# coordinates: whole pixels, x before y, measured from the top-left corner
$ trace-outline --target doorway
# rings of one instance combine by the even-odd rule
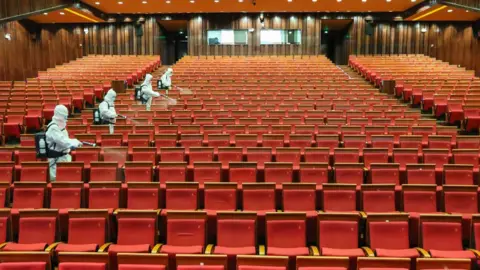
[[[159,39],[160,52],[163,65],[172,65],[179,60],[184,56],[188,54],[188,35],[187,28],[188,22],[185,20],[158,20],[159,25],[161,33]]]
[[[347,48],[348,44],[348,31],[349,27],[352,22],[352,19],[339,19],[337,20],[322,20],[322,34],[321,38],[322,44],[322,53],[326,55],[334,64],[339,65],[346,65],[348,62]]]

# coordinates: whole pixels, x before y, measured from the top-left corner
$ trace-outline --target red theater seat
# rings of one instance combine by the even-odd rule
[[[8,243],[3,247],[2,251],[43,251],[51,244],[55,243],[59,237],[57,234],[58,228],[58,210],[43,209],[41,210],[20,210],[18,233],[18,241]]]
[[[305,214],[297,213],[266,213],[266,241],[267,245],[265,254],[277,256],[302,256],[309,255],[310,251],[306,244],[306,218]]]
[[[109,216],[108,211],[102,210],[76,209],[78,210],[70,210],[68,214],[68,239],[67,243],[59,243],[56,248],[56,252],[95,252],[100,246],[103,251],[108,245],[102,246],[104,243],[108,243],[110,239],[109,231],[110,233]]]
[[[133,252],[134,253],[147,253],[155,245],[158,234],[157,221],[158,212],[154,210],[150,211],[142,210],[119,210],[116,212],[117,228],[117,243],[110,245],[108,251],[111,253]]]
[[[318,242],[321,255],[326,256],[362,257],[368,254],[373,256],[372,252],[367,248],[361,249],[358,242],[359,224],[360,217],[359,214],[353,213],[321,213],[318,217],[318,235],[319,237]]]
[[[167,214],[167,221],[166,226],[167,228],[166,243],[159,248],[159,252],[171,254],[203,254],[205,244],[206,220],[206,214],[203,212],[179,212],[169,211]]]
[[[217,215],[217,229],[216,233],[217,237],[217,244],[213,250],[213,254],[238,255],[256,255],[256,221],[257,217],[255,213],[251,212],[219,212]]]
[[[393,257],[416,258],[420,256],[418,250],[414,248],[410,248],[410,240],[409,231],[408,214],[368,214],[367,219],[367,240],[368,246],[373,249],[378,257]]]
[[[147,209],[150,210],[159,209],[160,193],[159,187],[158,183],[139,183],[131,182],[127,184],[127,209],[143,210]]]
[[[196,210],[198,207],[198,190],[199,186],[198,183],[174,183],[166,182],[166,190],[165,194],[166,198],[166,209],[171,210]]]
[[[337,212],[339,211],[344,212],[348,212],[357,211],[356,202],[356,185],[350,184],[323,184],[323,210],[327,212],[330,211]]]
[[[379,212],[383,213],[388,212],[395,212],[396,210],[395,189],[395,185],[385,184],[365,184],[361,186],[361,194],[362,198],[361,200],[362,206],[362,210],[368,213],[373,212]]]

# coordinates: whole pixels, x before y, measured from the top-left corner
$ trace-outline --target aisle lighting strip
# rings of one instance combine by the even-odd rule
[[[75,11],[68,8],[65,8],[64,10],[69,12],[80,17],[95,23],[96,23],[100,22],[87,16]]]
[[[416,21],[428,16],[429,16],[437,12],[446,8],[448,7],[444,5],[440,7],[426,13],[420,16],[413,19],[412,20],[412,21]]]

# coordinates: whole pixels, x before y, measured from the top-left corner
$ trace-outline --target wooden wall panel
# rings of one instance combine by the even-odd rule
[[[74,1],[66,0],[0,0],[0,20],[5,19],[11,17],[43,10],[44,9],[59,7],[59,6],[67,4],[72,4]]]
[[[188,50],[190,55],[221,55],[230,56],[243,55],[247,56],[264,55],[314,55],[320,53],[321,37],[321,20],[319,15],[292,15],[280,14],[276,16],[266,16],[264,19],[265,29],[300,29],[302,32],[302,45],[292,45],[288,44],[280,45],[260,45],[260,31],[262,28],[258,14],[214,14],[212,15],[206,14],[193,16],[189,22],[189,46]],[[232,29],[249,29],[252,28],[256,31],[248,33],[248,45],[208,45],[207,34],[207,30]]]
[[[480,77],[480,40],[473,38],[471,23],[442,23],[420,22],[379,22],[373,23],[374,32],[372,36],[365,35],[365,26],[367,22],[360,16],[354,16],[354,21],[349,30],[349,40],[345,41],[349,44],[346,54],[366,54],[370,55],[381,54],[424,54],[453,64],[462,66],[475,71]]]
[[[82,29],[88,29],[88,33],[84,35],[83,42],[84,55],[92,54],[109,55],[159,55],[161,50],[161,45],[160,41],[161,31],[155,18],[149,16],[141,26],[143,30],[143,36],[136,36],[136,25],[132,23],[100,24],[90,24],[82,25]]]
[[[46,26],[42,29],[40,40],[32,40],[29,32],[18,22],[9,22],[0,27],[0,67],[0,80],[22,80],[37,76],[39,70],[45,70],[70,61],[82,56],[81,39],[81,29],[78,27],[62,27],[55,25]],[[12,38],[10,42],[4,38],[5,33],[10,33]]]

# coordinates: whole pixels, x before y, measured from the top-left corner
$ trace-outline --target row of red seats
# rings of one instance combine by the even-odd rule
[[[77,252],[73,253],[61,252],[58,255],[58,270],[83,270],[87,267],[92,270],[106,270],[110,269],[131,270],[163,270],[167,269],[190,270],[235,270],[285,270],[289,269],[289,258],[285,256],[273,256],[239,255],[233,261],[225,255],[188,255],[180,254],[176,255],[175,260],[169,260],[168,254],[119,253],[114,256],[115,262],[111,261],[112,256],[106,253],[85,253]],[[467,259],[418,258],[415,262],[408,258],[393,258],[359,257],[356,262],[358,270],[377,269],[391,269],[426,270],[447,268],[451,269],[466,270],[471,269],[471,262]],[[2,252],[0,256],[2,269],[7,270],[27,269],[32,270],[51,270],[55,264],[51,260],[50,252],[32,252],[28,253]],[[344,270],[351,269],[349,257],[297,256],[295,263],[298,270],[317,270],[332,269]]]
[[[429,184],[440,185],[444,184],[469,185],[479,185],[479,168],[469,164],[442,164],[428,163],[424,164],[410,163],[401,165],[397,163],[370,163],[366,165],[362,163],[344,163],[338,162],[332,167],[325,163],[262,162],[224,162],[192,161],[189,165],[185,162],[160,162],[153,167],[153,160],[145,161],[126,161],[120,162],[111,160],[103,162],[94,161],[84,162],[58,163],[56,182],[94,182],[117,181],[129,183],[134,182],[149,182],[156,181],[163,183],[170,181],[182,182],[189,181],[194,181],[202,184],[206,182],[227,182],[240,183],[271,182],[279,184],[296,182],[321,184],[326,183],[357,184],[369,183],[378,184]],[[49,182],[48,172],[49,168],[48,163],[36,162],[23,162],[15,166],[13,162],[1,162],[0,167],[0,182],[10,183],[14,181],[27,182]],[[76,159],[81,155],[77,153]],[[200,152],[196,153],[200,157]],[[84,157],[87,153],[82,153]]]
[[[68,236],[66,242],[55,242],[62,238],[57,228],[59,223],[58,210],[50,210],[20,210],[18,220],[18,242],[10,242],[2,247],[2,251],[10,251],[103,252],[107,251],[113,255],[124,252],[140,253],[187,254],[254,255],[289,256],[294,264],[296,256],[338,256],[351,258],[353,263],[357,257],[388,257],[417,259],[422,257],[467,259],[476,263],[480,253],[476,250],[464,247],[462,241],[462,218],[458,215],[420,215],[416,218],[418,227],[409,225],[409,214],[367,214],[365,220],[357,213],[316,213],[310,218],[304,213],[267,212],[263,217],[265,221],[265,239],[258,239],[258,231],[260,216],[250,212],[219,212],[213,223],[209,221],[207,213],[202,211],[190,212],[167,211],[164,215],[159,216],[157,211],[139,211],[119,210],[115,212],[116,230],[111,230],[108,210],[89,211],[81,210],[70,210],[67,215],[68,223]],[[479,215],[475,215],[470,226],[472,247],[479,247],[475,242],[480,235]],[[307,229],[313,225],[319,231],[311,243],[307,237]],[[7,211],[2,211],[5,235],[9,236],[8,228],[9,218]],[[207,233],[212,225],[216,225],[213,230],[213,242]],[[418,236],[417,245],[412,243],[412,236]],[[369,233],[363,234],[364,228]],[[115,243],[109,242],[116,239]]]
[[[471,215],[480,213],[478,204],[479,190],[478,186],[468,185],[445,185],[440,188],[434,185],[406,184],[399,186],[391,184],[363,184],[359,186],[352,184],[340,184],[324,183],[320,186],[313,183],[284,183],[280,185],[273,183],[243,183],[240,187],[235,183],[224,183],[208,182],[201,185],[195,182],[168,182],[163,184],[147,182],[131,182],[124,185],[119,182],[92,182],[87,185],[80,182],[55,182],[50,184],[37,182],[16,182],[12,185],[1,182],[1,204],[13,208],[12,213],[18,213],[19,209],[38,209],[42,208],[65,209],[87,208],[92,209],[146,209],[191,210],[204,209],[208,212],[241,210],[261,213],[278,211],[293,212],[306,212],[310,215],[316,211],[337,212],[354,212],[361,211],[369,213],[389,213],[401,211],[413,214],[451,213],[464,215],[465,222],[471,220]],[[464,232],[469,236],[469,229],[467,225]],[[314,230],[310,230],[308,234],[314,234]]]

